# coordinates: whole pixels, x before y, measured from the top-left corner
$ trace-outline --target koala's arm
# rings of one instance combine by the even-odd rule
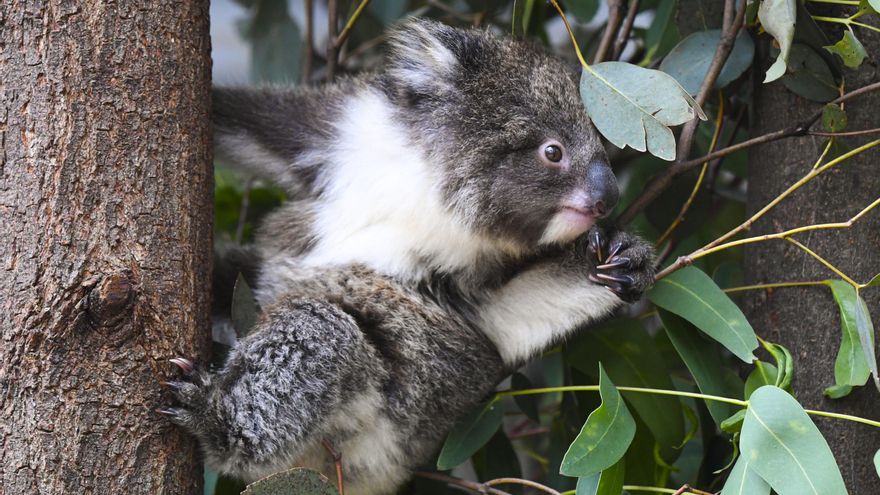
[[[641,238],[622,231],[615,231],[606,236],[601,229],[595,228],[561,253],[533,263],[491,294],[488,299],[479,309],[479,325],[495,344],[506,363],[516,366],[539,354],[564,338],[573,330],[583,325],[600,320],[628,301],[636,300],[653,282],[654,270],[654,254],[652,246]]]

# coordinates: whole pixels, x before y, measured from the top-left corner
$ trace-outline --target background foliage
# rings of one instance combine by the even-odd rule
[[[797,368],[796,359],[781,345],[760,339],[739,308],[736,298],[746,290],[781,290],[792,285],[818,285],[832,292],[841,318],[841,346],[825,394],[837,399],[868,383],[879,386],[871,312],[859,293],[880,284],[880,277],[859,284],[795,239],[798,234],[816,229],[846,228],[877,205],[880,199],[840,225],[798,226],[761,239],[742,235],[755,218],[746,216],[745,200],[752,90],[756,84],[781,84],[801,97],[828,105],[810,122],[796,123],[767,140],[814,132],[828,141],[812,169],[805,166],[803,184],[879,143],[871,140],[857,147],[847,137],[875,132],[848,129],[844,101],[850,98],[845,78],[871,57],[859,41],[862,31],[880,31],[879,0],[726,2],[739,7],[723,26],[702,3],[670,0],[619,1],[571,0],[562,3],[571,31],[551,4],[536,0],[498,1],[392,1],[338,3],[340,43],[327,43],[325,2],[240,1],[249,11],[237,30],[251,48],[251,81],[319,84],[341,72],[370,69],[380,65],[383,35],[389,25],[408,15],[430,16],[451,24],[487,26],[501,33],[533,39],[582,67],[582,96],[589,112],[608,142],[621,187],[618,221],[656,243],[665,269],[647,298],[617,317],[549,352],[504,382],[495,397],[459,422],[431,467],[407,489],[410,493],[446,493],[452,486],[481,491],[618,494],[623,492],[757,494],[846,494],[837,462],[809,416],[824,415],[880,427],[872,420],[802,409],[790,387]],[[258,218],[285,199],[279,190],[252,178],[241,178],[219,165],[216,177],[216,237],[219,244],[248,242]],[[829,280],[742,286],[742,245],[776,239],[790,242],[829,267]],[[271,486],[316,486],[310,493],[325,493],[327,485],[299,469]],[[209,473],[206,493],[239,493],[244,487]],[[768,68],[755,63],[756,45],[770,47],[774,63]],[[248,297],[237,297],[233,313],[253,314]],[[314,12],[311,29],[300,11],[309,5]],[[275,493],[268,486],[256,484],[252,493]],[[671,128],[691,121],[676,140]],[[679,25],[701,26],[693,32],[680,33]],[[846,460],[858,463],[879,462],[877,458]],[[697,127],[695,117],[707,119]]]

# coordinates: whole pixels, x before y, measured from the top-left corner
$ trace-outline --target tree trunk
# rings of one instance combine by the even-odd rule
[[[158,382],[174,374],[168,359],[177,355],[193,356],[208,348],[212,181],[209,140],[210,57],[207,1],[166,2],[154,0],[133,2],[3,0],[0,4],[0,271],[0,408],[0,494],[197,493],[201,484],[200,463],[193,442],[153,411],[171,401]]]
[[[789,347],[795,358],[795,393],[805,407],[847,413],[880,420],[880,394],[871,381],[840,401],[823,397],[823,390],[834,383],[834,362],[841,339],[840,316],[829,289],[821,287],[787,288],[751,294],[747,297],[748,316],[758,335]],[[846,221],[878,197],[880,182],[877,165],[880,160],[880,150],[875,148],[840,165],[798,191],[753,228],[749,235],[763,234],[807,224]],[[775,142],[753,149],[750,153],[749,176],[749,211],[754,212],[807,172],[821,153],[825,140],[818,137],[804,137]],[[880,270],[880,211],[874,210],[851,228],[839,231],[815,231],[794,236],[858,282],[864,282]],[[877,493],[878,480],[871,459],[880,444],[880,430],[849,422],[814,418],[834,452],[849,491],[853,494]],[[809,255],[783,240],[753,244],[745,252],[746,283],[823,280],[837,277]],[[821,107],[787,91],[780,82],[757,87],[753,135],[787,127],[811,114]],[[846,103],[850,130],[880,127],[880,95],[875,93]],[[869,61],[856,72],[846,73],[847,90],[852,90],[877,80],[877,67]],[[862,29],[858,34],[873,59],[880,55],[880,36]],[[867,289],[862,292],[875,322],[880,320],[880,290]],[[848,147],[853,148],[875,137],[843,140]],[[764,50],[763,69],[771,64]]]

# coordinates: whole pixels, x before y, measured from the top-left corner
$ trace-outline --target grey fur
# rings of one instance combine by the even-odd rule
[[[255,253],[238,252],[228,263],[242,268],[255,285],[264,311],[254,331],[234,347],[224,368],[213,375],[198,370],[172,387],[182,405],[166,412],[198,438],[210,464],[225,473],[251,480],[297,464],[333,472],[332,461],[320,445],[325,440],[341,452],[348,495],[393,493],[415,469],[429,461],[455,420],[488,396],[503,377],[531,355],[549,347],[576,327],[609,313],[624,300],[634,299],[653,281],[652,249],[636,236],[596,228],[572,242],[546,244],[540,241],[566,194],[575,189],[584,192],[585,202],[601,198],[609,211],[617,200],[617,187],[598,136],[580,102],[575,72],[529,44],[496,38],[487,32],[456,29],[432,22],[412,20],[391,34],[387,72],[343,80],[323,88],[241,90],[216,89],[214,106],[215,142],[220,156],[269,177],[288,189],[292,199],[269,217],[258,233]],[[419,250],[408,274],[389,273],[356,261],[316,266],[305,261],[319,250],[318,218],[334,184],[332,154],[350,97],[365,90],[379,94],[410,142],[401,147],[402,161],[413,145],[437,169],[442,208],[473,234],[506,248],[480,251],[464,266],[448,267],[429,249]],[[532,291],[565,301],[579,318],[553,338],[523,334],[541,345],[518,354],[505,354],[489,328],[510,301],[528,300]],[[536,152],[548,138],[563,142],[571,164],[563,171],[541,166]],[[617,281],[604,283],[618,298],[588,280],[600,272],[614,276]],[[588,290],[596,307],[579,308],[573,293]],[[616,250],[616,267],[602,271],[596,268],[610,250]]]

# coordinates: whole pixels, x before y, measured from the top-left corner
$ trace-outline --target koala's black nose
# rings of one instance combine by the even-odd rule
[[[612,211],[618,202],[619,196],[619,191],[617,181],[609,165],[604,160],[595,160],[590,163],[587,171],[586,184],[586,188],[588,195],[588,204],[584,206],[594,215],[598,217],[604,217]]]

